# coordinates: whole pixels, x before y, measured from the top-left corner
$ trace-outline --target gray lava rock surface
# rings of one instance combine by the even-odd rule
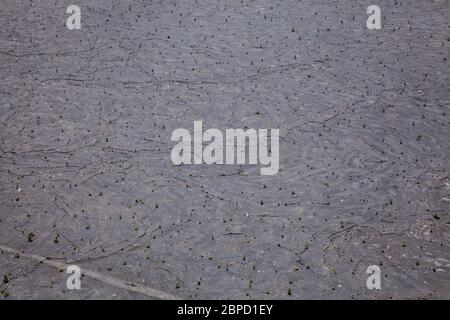
[[[133,283],[132,288],[152,288],[185,299],[323,299],[449,299],[450,130],[450,6],[448,0],[381,1],[383,29],[367,30],[367,1],[335,0],[267,0],[105,1],[3,0],[0,5],[0,288],[1,298],[135,299],[153,298],[151,294],[129,290],[119,283]],[[170,158],[172,130],[183,127],[193,131],[193,120],[203,120],[205,128],[280,128],[280,172],[274,176],[261,176],[257,165],[173,165]],[[65,270],[52,263],[74,264],[102,276],[82,278],[82,290],[67,290]],[[382,290],[366,289],[366,268],[371,265],[381,266]],[[66,7],[72,3],[81,6],[81,30],[68,30]]]

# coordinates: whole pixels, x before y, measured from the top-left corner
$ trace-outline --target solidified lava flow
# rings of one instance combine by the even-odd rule
[[[450,215],[450,4],[444,0],[381,2],[382,28],[370,31],[366,25],[368,4],[347,0],[182,0],[166,1],[72,0],[81,10],[81,29],[67,28],[67,1],[1,0],[0,13],[0,299],[113,299],[171,298],[202,299],[450,299]],[[260,167],[250,163],[174,165],[171,159],[173,130],[193,127],[194,120],[225,133],[228,128],[279,129],[279,168],[274,175],[260,175]],[[69,265],[79,266],[84,273],[79,291],[67,287]],[[368,267],[375,265],[381,270],[381,290],[367,289]]]

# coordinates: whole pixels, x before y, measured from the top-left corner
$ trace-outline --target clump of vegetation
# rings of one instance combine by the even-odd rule
[[[8,298],[9,296],[9,292],[5,290],[7,289],[2,289],[1,291],[0,289],[0,294],[3,295],[4,298]]]
[[[33,242],[34,238],[35,238],[35,234],[33,232],[29,232],[27,236],[28,242]]]

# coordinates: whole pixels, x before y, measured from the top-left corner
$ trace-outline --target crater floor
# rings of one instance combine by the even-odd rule
[[[371,3],[342,0],[282,0],[74,1],[81,9],[81,30],[69,30],[66,25],[68,1],[3,0],[0,6],[0,297],[11,299],[137,299],[178,297],[192,299],[419,299],[449,299],[450,103],[449,27],[450,9],[448,1],[381,1],[382,30],[368,30],[366,9]],[[172,130],[183,127],[192,130],[194,120],[202,120],[206,128],[280,128],[280,172],[274,176],[261,176],[257,165],[173,165],[170,158]],[[65,265],[78,265],[84,273],[80,290],[67,290]],[[381,290],[366,289],[367,269],[372,264],[381,268]]]

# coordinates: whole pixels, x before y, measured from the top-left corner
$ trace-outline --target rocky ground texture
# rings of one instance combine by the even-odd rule
[[[181,298],[194,299],[322,299],[450,299],[450,204],[450,3],[445,0],[402,1],[302,0],[167,0],[58,1],[2,0],[0,10],[0,298],[125,299]],[[280,172],[274,176],[260,176],[258,166],[234,165],[212,166],[174,166],[170,158],[172,130],[182,127],[193,130],[193,120],[203,120],[206,128],[280,128]],[[66,289],[66,264],[79,265],[84,273],[81,290]],[[382,8],[383,29],[368,31],[366,8],[373,3]],[[366,268],[378,264],[382,274],[381,290],[366,289]],[[70,30],[65,26],[69,4],[81,6],[81,30]]]

